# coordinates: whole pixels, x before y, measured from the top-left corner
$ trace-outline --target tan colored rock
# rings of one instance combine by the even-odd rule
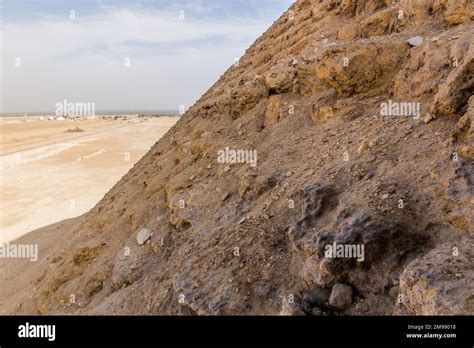
[[[327,49],[319,58],[316,73],[317,77],[326,82],[334,88],[338,94],[347,97],[355,94],[364,92],[388,85],[395,74],[398,70],[398,66],[406,50],[406,45],[400,42],[374,43],[376,42],[365,42],[356,46],[352,44],[342,45]],[[348,62],[347,66],[344,66],[345,57]]]
[[[229,98],[227,101],[233,119],[237,119],[241,117],[245,112],[251,109],[257,105],[267,94],[268,93],[266,88],[262,81],[257,79],[244,82],[243,84],[236,87],[231,90]]]
[[[314,123],[318,123],[325,122],[330,119],[334,117],[334,112],[331,106],[323,106],[319,108],[318,112],[314,113],[312,117]]]
[[[329,304],[336,309],[343,310],[350,306],[352,302],[352,298],[353,292],[351,287],[345,284],[341,284],[337,283],[333,287],[329,300]]]
[[[394,11],[392,8],[388,8],[377,12],[365,19],[360,22],[360,32],[363,37],[378,36],[383,35],[389,32],[389,28],[392,18],[394,15]]]
[[[291,66],[286,63],[282,63],[271,69],[265,76],[265,82],[271,94],[279,94],[288,92],[292,89],[296,71],[294,67]]]
[[[469,46],[474,36],[473,30],[458,30],[454,28],[433,40],[428,38],[421,46],[410,49],[410,54],[397,74],[394,79],[393,88],[394,94],[397,99],[406,101],[417,99],[421,96],[426,95],[434,95],[442,90],[438,108],[449,101],[448,91],[450,87],[443,87],[447,83],[454,83],[448,81],[448,76],[458,74],[458,76],[463,76],[467,74],[467,68],[463,68],[469,59]],[[455,90],[451,93],[458,94]],[[432,112],[433,116],[437,113]]]
[[[350,40],[356,37],[358,33],[359,27],[357,24],[353,24],[351,25],[347,25],[342,28],[338,31],[338,39],[341,40]]]
[[[282,301],[282,305],[281,310],[279,314],[282,316],[301,316],[305,315],[305,314],[301,307],[300,301],[291,294],[287,296],[283,296]]]
[[[354,15],[357,8],[357,0],[341,0],[340,5],[340,9],[342,13],[349,15]]]
[[[51,302],[50,298],[51,294],[47,291],[42,291],[37,297],[37,309],[40,314],[47,314],[49,311],[51,307]]]
[[[460,147],[459,151],[459,155],[469,158],[474,159],[474,146],[470,145],[464,145]]]
[[[474,20],[474,2],[467,0],[451,0],[446,2],[447,8],[444,17],[448,25],[456,25],[473,20]]]
[[[448,243],[438,247],[427,254],[411,262],[402,273],[400,280],[399,304],[395,313],[415,315],[447,315],[474,314],[474,282],[474,267],[473,240],[468,238],[459,243]]]
[[[361,155],[365,154],[368,151],[369,147],[368,143],[367,142],[363,142],[359,147],[357,151],[358,154]]]
[[[474,86],[474,42],[473,42],[468,52],[459,66],[454,68],[448,76],[445,83],[439,86],[439,90],[434,99],[434,104],[432,108],[432,112],[437,115],[448,115],[456,113],[464,106],[466,105],[470,97],[471,97]]]
[[[472,1],[468,0],[425,0],[423,1],[404,1],[400,2],[398,7],[403,13],[404,18],[403,23],[410,26],[416,27],[424,21],[434,18],[445,21],[448,25],[452,26],[468,22],[474,19],[474,9]]]
[[[424,116],[423,121],[426,124],[436,119],[431,113],[428,113]]]
[[[269,127],[279,122],[281,115],[281,96],[279,95],[273,95],[275,96],[270,96],[268,100],[265,114],[264,123],[265,127]]]

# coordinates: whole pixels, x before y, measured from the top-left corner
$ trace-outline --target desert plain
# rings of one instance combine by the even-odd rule
[[[150,148],[179,119],[175,117],[145,117],[127,116],[107,117],[99,115],[92,119],[81,119],[51,120],[42,116],[14,117],[0,117],[0,243],[6,243],[22,236],[31,231],[62,220],[82,215],[93,207],[103,196]]]

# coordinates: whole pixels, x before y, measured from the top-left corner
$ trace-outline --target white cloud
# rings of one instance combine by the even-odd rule
[[[1,34],[3,38],[2,61],[2,103],[0,112],[27,112],[52,110],[55,103],[61,99],[95,101],[98,109],[106,110],[129,109],[177,108],[179,104],[190,104],[202,94],[226,68],[232,64],[234,57],[242,55],[248,45],[264,31],[271,21],[230,18],[219,20],[190,19],[180,20],[176,11],[154,11],[139,9],[109,8],[104,13],[84,18],[78,16],[76,20],[53,17],[46,17],[30,23],[4,23]],[[19,68],[14,67],[15,57],[20,57],[23,65]],[[130,57],[131,65],[127,70],[123,63],[125,57]]]

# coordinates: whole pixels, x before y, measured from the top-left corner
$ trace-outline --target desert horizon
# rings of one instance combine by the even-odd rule
[[[131,114],[123,113],[107,115],[99,113],[93,117],[57,120],[60,116],[46,114],[12,117],[4,116],[0,117],[0,189],[2,196],[0,203],[0,244],[10,242],[34,230],[57,222],[84,214],[96,204],[103,196],[150,148],[177,120],[179,116],[156,116],[137,113]]]
[[[173,116],[180,117],[179,108],[175,110],[98,110],[94,113],[96,117],[126,116],[139,116],[139,115],[151,117]],[[0,117],[8,117],[17,118],[32,117],[51,116],[56,117],[58,116],[53,109],[47,111],[43,111],[25,112],[21,111],[11,112],[4,112],[0,113]]]

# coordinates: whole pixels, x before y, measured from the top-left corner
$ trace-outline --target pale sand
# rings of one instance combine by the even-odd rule
[[[103,196],[149,149],[155,142],[159,140],[178,119],[174,117],[139,119],[135,118],[119,121],[104,120],[100,119],[75,121],[40,121],[38,117],[29,117],[25,123],[18,118],[0,118],[0,243],[11,241],[31,231],[63,220],[81,215],[91,209]],[[65,131],[79,126],[85,132],[71,133]]]

